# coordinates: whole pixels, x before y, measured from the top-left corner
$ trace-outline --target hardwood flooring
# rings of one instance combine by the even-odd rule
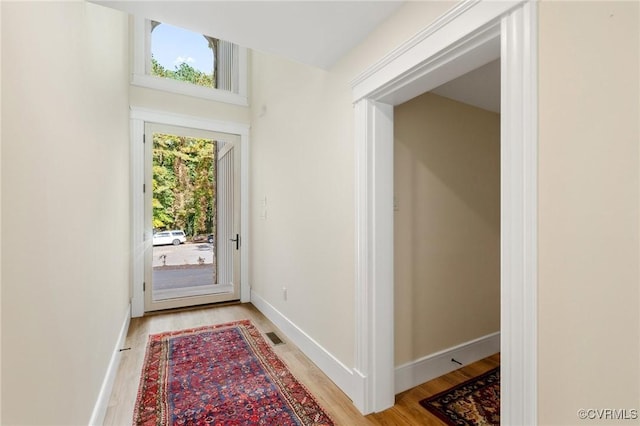
[[[380,413],[370,414],[367,418],[371,425],[413,425],[440,426],[444,423],[421,406],[418,401],[436,394],[484,373],[500,365],[500,354],[495,354],[489,357],[461,368],[411,389],[397,395],[395,406]]]
[[[228,322],[243,319],[250,319],[262,333],[275,331],[285,344],[274,346],[273,349],[289,368],[294,375],[304,384],[338,425],[442,425],[442,422],[419,405],[418,401],[489,370],[499,364],[499,354],[469,365],[444,376],[402,393],[396,396],[396,405],[386,411],[363,417],[353,405],[348,397],[332,382],[294,345],[265,317],[252,304],[232,304],[234,305],[187,309],[179,311],[152,315],[132,319],[124,348],[132,348],[123,352],[106,415],[104,425],[122,426],[131,424],[148,336],[160,332]]]

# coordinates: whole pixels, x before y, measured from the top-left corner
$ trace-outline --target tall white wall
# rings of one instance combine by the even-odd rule
[[[638,409],[640,398],[640,322],[639,226],[640,176],[639,172],[640,108],[640,10],[638,2],[542,2],[539,6],[539,363],[539,423],[546,425],[584,424],[577,418],[577,409]],[[620,420],[610,424],[628,424],[638,421]],[[604,424],[603,418],[590,420],[594,424]]]
[[[251,263],[250,280],[253,293],[265,300],[346,366],[353,367],[355,352],[354,340],[355,320],[354,282],[355,278],[354,123],[350,81],[368,66],[405,41],[450,7],[451,3],[409,2],[328,72],[255,51],[252,56],[251,126]],[[266,218],[262,206],[266,197]],[[287,301],[283,294],[283,287],[287,287]]]
[[[349,142],[351,117],[348,96],[341,99],[335,89],[335,77],[323,71],[254,52],[253,58],[254,76],[251,160],[251,225],[252,235],[250,280],[253,292],[267,301],[338,358],[349,363],[353,356],[353,322],[354,239],[353,226],[354,197],[353,190],[353,147]],[[287,288],[287,301],[283,295],[283,287]],[[266,197],[266,219],[263,214]]]
[[[79,424],[88,423],[129,305],[130,239],[128,89],[128,18],[122,13],[84,2],[2,2],[2,319],[2,425]]]
[[[640,197],[638,140],[639,136],[639,9],[638,2],[542,2],[539,6],[539,180],[539,424],[578,424],[577,408],[636,408],[640,395],[640,346],[639,236],[638,219]],[[353,335],[354,203],[353,113],[350,101],[350,79],[438,17],[453,4],[445,2],[409,2],[327,73],[265,54],[254,54],[252,113],[251,225],[253,238],[251,276],[253,291],[268,301],[345,364],[352,365],[354,353]],[[267,197],[267,219],[261,218],[260,204]],[[288,287],[288,301],[283,300],[282,287]]]
[[[129,299],[129,210],[127,17],[88,3],[2,3],[2,149],[1,153],[2,225],[2,419],[3,424],[87,424]],[[540,2],[539,309],[539,424],[578,424],[577,408],[638,408],[640,371],[639,206],[639,8],[637,2]],[[251,253],[251,282],[254,292],[271,304],[348,367],[354,364],[354,189],[353,116],[349,80],[428,24],[453,5],[447,2],[408,2],[330,71],[322,71],[264,54],[255,54],[252,74]],[[164,95],[131,88],[132,103],[148,107],[170,103]],[[241,122],[247,110],[233,110],[224,116]],[[184,100],[190,112],[198,110],[198,103]],[[266,196],[266,219],[261,216],[260,202]],[[282,286],[288,287],[288,301],[282,296]]]

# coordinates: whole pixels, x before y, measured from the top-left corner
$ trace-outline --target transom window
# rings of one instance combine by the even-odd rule
[[[202,35],[173,26],[151,20],[151,62],[150,75],[173,79],[211,88],[217,88],[216,69],[216,62],[215,58],[218,44],[218,40],[210,36]]]
[[[169,24],[141,18],[136,18],[134,31],[135,43],[132,84],[182,94],[241,105],[247,105],[246,81],[247,77],[247,56],[246,49],[227,41],[174,26]]]

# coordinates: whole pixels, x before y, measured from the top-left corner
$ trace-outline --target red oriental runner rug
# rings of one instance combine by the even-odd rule
[[[249,320],[244,320],[231,323],[150,335],[134,415],[133,425],[333,425],[332,421],[306,389],[296,379]]]
[[[441,419],[448,425],[460,426],[483,425],[500,425],[500,368],[496,367],[486,373],[433,396],[420,401],[421,405]]]

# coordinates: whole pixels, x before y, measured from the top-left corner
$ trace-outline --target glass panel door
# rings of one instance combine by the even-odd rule
[[[239,136],[147,123],[145,129],[145,223],[147,231],[145,241],[145,311],[235,300],[239,300],[239,245],[240,241],[239,208]]]

